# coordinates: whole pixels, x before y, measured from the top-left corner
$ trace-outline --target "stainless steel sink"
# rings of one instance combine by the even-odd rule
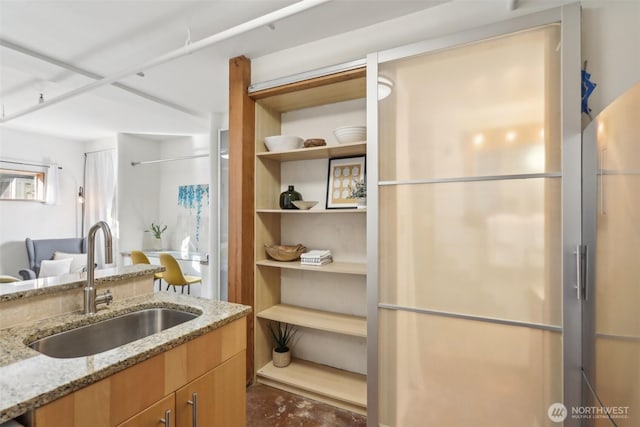
[[[151,308],[124,314],[119,316],[76,328],[43,338],[28,344],[30,348],[49,356],[59,358],[69,358],[87,356],[106,351],[151,335],[196,318],[198,314],[167,308]]]

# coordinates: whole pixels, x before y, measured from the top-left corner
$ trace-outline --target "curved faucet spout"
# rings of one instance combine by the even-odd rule
[[[104,235],[105,253],[105,262],[109,264],[113,262],[113,255],[112,234],[108,224],[104,221],[99,221],[90,228],[88,233],[87,242],[88,247],[87,252],[87,285],[84,290],[84,314],[95,314],[97,311],[97,303],[106,303],[107,305],[111,302],[112,297],[108,290],[105,295],[97,296],[95,288],[95,240],[97,231],[101,229]]]

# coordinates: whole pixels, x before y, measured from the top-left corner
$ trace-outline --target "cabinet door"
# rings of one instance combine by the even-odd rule
[[[147,409],[132,417],[117,426],[118,427],[159,427],[163,425],[170,426],[175,426],[175,395],[172,393]]]
[[[182,427],[238,427],[246,425],[246,394],[244,377],[245,373],[245,351],[242,351],[221,365],[198,378],[176,392],[176,425]]]

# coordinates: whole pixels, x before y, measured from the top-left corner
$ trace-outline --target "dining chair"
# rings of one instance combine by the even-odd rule
[[[195,276],[184,275],[180,266],[177,261],[172,255],[165,253],[160,253],[160,261],[166,270],[163,277],[167,285],[167,291],[172,285],[175,292],[176,290],[176,286],[182,286],[181,293],[184,293],[184,286],[187,286],[188,290],[188,294],[190,294],[190,285],[201,282],[203,278]]]
[[[133,250],[135,251],[131,251],[131,256],[132,264],[151,264],[147,256],[141,251]],[[157,279],[159,287],[159,290],[161,290],[161,283],[164,276],[162,272],[157,272],[159,273],[154,273],[154,284]]]

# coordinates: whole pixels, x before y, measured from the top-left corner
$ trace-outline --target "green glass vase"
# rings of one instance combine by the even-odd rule
[[[299,209],[291,202],[298,200],[302,200],[301,194],[295,190],[293,185],[289,185],[288,190],[281,193],[279,200],[279,205],[281,209]]]

